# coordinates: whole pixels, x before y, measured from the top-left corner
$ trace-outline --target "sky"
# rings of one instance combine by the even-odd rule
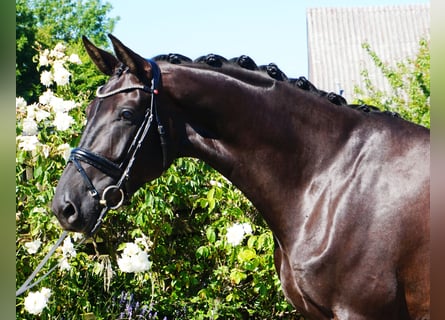
[[[249,55],[259,66],[273,62],[290,77],[308,76],[306,9],[313,7],[342,7],[428,3],[426,0],[280,0],[273,1],[257,0],[221,0],[217,1],[193,0],[162,1],[144,0],[107,0],[113,7],[109,17],[121,17],[115,27],[113,34],[127,46],[142,56],[148,58],[161,54],[172,53],[179,53],[194,59],[210,53],[219,54],[229,59],[244,54]]]

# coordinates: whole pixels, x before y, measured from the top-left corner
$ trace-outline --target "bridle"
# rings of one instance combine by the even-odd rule
[[[99,204],[103,207],[94,227],[90,230],[89,235],[93,235],[98,229],[101,224],[104,217],[110,209],[116,209],[122,206],[126,197],[125,186],[138,153],[145,139],[154,120],[157,126],[161,144],[163,160],[163,169],[167,164],[167,146],[164,128],[160,121],[156,103],[156,97],[160,84],[160,79],[161,73],[159,67],[153,60],[147,59],[152,68],[152,78],[150,87],[136,84],[131,86],[124,87],[105,93],[100,92],[102,87],[99,87],[96,93],[96,97],[100,99],[99,105],[103,99],[114,95],[120,93],[132,90],[140,90],[150,93],[151,97],[150,105],[146,110],[143,120],[136,133],[130,146],[127,151],[127,155],[122,162],[118,164],[96,153],[90,151],[84,148],[74,148],[71,152],[68,162],[73,163],[77,170],[81,175],[91,196],[99,201]],[[105,188],[101,196],[88,176],[81,164],[81,162],[89,164],[118,182]],[[111,203],[110,194],[118,193],[120,197],[119,201],[115,204]]]

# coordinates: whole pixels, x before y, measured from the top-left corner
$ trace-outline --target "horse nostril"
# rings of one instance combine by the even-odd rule
[[[77,210],[76,210],[75,206],[70,203],[67,203],[62,212],[63,216],[69,224],[72,224],[77,220],[78,216]]]

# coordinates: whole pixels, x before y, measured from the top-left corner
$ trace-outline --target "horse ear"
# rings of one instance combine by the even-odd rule
[[[103,50],[98,48],[84,36],[82,38],[86,50],[88,54],[92,60],[99,69],[100,71],[109,76],[113,75],[114,70],[119,62],[113,55]]]
[[[122,62],[129,67],[131,73],[137,76],[140,80],[145,81],[143,80],[148,80],[148,74],[151,70],[151,65],[142,57],[124,45],[123,46],[122,42],[112,35],[108,34],[109,38],[110,38],[114,48],[115,53],[118,59]]]

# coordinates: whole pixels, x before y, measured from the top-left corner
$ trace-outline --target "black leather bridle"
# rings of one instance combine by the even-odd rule
[[[167,147],[166,143],[165,130],[159,119],[156,100],[160,84],[160,70],[157,64],[153,60],[147,59],[151,66],[153,76],[151,82],[151,87],[143,85],[135,85],[124,87],[105,93],[100,92],[102,87],[98,88],[96,95],[101,101],[106,98],[122,92],[133,90],[141,90],[151,94],[151,98],[150,107],[147,108],[142,122],[135,135],[124,160],[118,164],[98,154],[83,148],[74,148],[71,152],[69,162],[73,163],[77,170],[81,175],[92,197],[99,200],[99,204],[103,207],[95,225],[89,233],[94,234],[100,226],[105,215],[110,209],[117,209],[122,205],[127,195],[124,188],[137,155],[145,139],[154,120],[156,124],[160,138],[163,158],[163,167],[166,168],[167,158]],[[105,188],[101,196],[88,176],[81,164],[81,162],[89,164],[113,179],[118,182]],[[120,200],[114,204],[111,203],[110,195],[117,192],[120,194]]]

